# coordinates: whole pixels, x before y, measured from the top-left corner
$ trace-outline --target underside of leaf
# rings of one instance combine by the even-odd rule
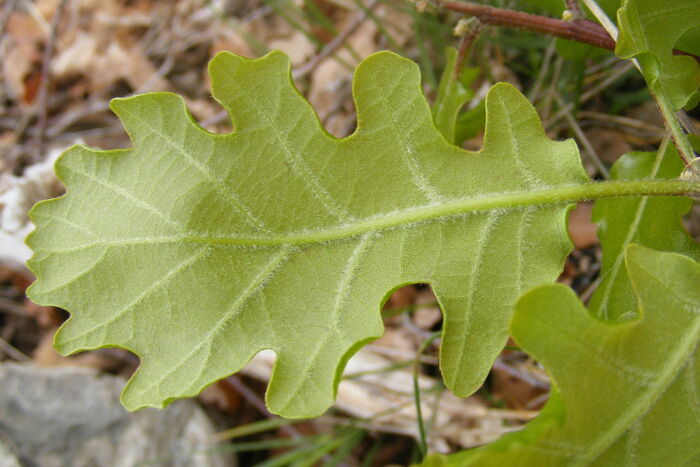
[[[665,0],[661,3],[657,0],[626,0],[618,13],[618,21],[620,32],[615,52],[622,58],[637,58],[650,88],[669,101],[676,111],[684,106],[693,107],[700,96],[698,89],[700,85],[700,66],[694,57],[683,55],[674,55],[673,50],[679,39],[686,33],[700,26],[700,3],[696,0]]]
[[[141,365],[121,396],[126,408],[161,407],[176,398],[194,395],[207,385],[238,370],[262,349],[272,349],[278,355],[266,397],[270,410],[290,418],[320,415],[331,404],[343,364],[360,346],[382,334],[380,308],[391,291],[404,284],[423,282],[432,286],[445,316],[440,365],[447,385],[460,396],[478,389],[506,340],[513,303],[521,292],[535,285],[555,280],[571,247],[565,224],[568,205],[557,202],[556,192],[587,182],[574,142],[552,142],[545,135],[533,106],[509,84],[495,85],[486,99],[487,126],[483,150],[473,154],[449,144],[436,128],[422,91],[417,65],[386,51],[371,56],[357,68],[353,85],[359,127],[351,137],[337,140],[325,132],[312,109],[291,83],[289,59],[275,51],[255,61],[222,52],[209,64],[214,97],[229,111],[236,130],[226,135],[212,135],[195,124],[178,95],[157,93],[115,100],[111,106],[130,133],[134,148],[102,152],[82,146],[73,147],[60,158],[55,169],[68,188],[66,196],[38,204],[31,213],[37,229],[28,241],[35,254],[29,265],[38,278],[28,293],[35,302],[64,307],[72,315],[56,336],[56,346],[63,354],[112,345],[129,349],[140,357]]]
[[[662,253],[634,245],[627,248],[626,264],[640,308],[637,319],[622,323],[602,322],[586,310],[572,290],[562,285],[545,285],[527,292],[518,301],[511,326],[513,336],[523,348],[546,367],[553,383],[549,401],[539,416],[520,431],[506,435],[490,445],[448,457],[434,456],[425,465],[534,466],[566,466],[579,465],[624,466],[694,465],[700,453],[700,406],[698,402],[700,319],[700,264],[685,256],[674,253]]]

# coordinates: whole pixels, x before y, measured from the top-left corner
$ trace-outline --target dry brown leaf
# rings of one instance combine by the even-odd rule
[[[32,358],[35,363],[40,366],[87,366],[100,368],[103,366],[98,355],[93,352],[74,356],[65,357],[60,355],[55,349],[53,345],[53,336],[57,327],[46,332],[41,338],[38,345],[32,354]]]
[[[93,67],[90,77],[94,91],[104,90],[119,79],[123,79],[130,85],[133,90],[141,92],[150,91],[160,91],[168,89],[169,85],[165,79],[157,74],[157,70],[146,56],[138,43],[128,44],[122,44],[118,42],[111,42],[108,46],[92,63]]]
[[[417,291],[415,287],[411,286],[405,286],[400,288],[393,292],[387,301],[385,305],[386,309],[400,308],[408,306],[414,304],[417,295]]]
[[[591,221],[592,204],[588,203],[580,203],[569,215],[568,229],[573,242],[576,247],[580,249],[590,247],[598,243],[597,232],[597,225]]]
[[[65,319],[56,308],[52,307],[38,305],[27,299],[24,302],[23,307],[27,315],[31,317],[43,328],[49,328],[53,330],[57,328],[63,321]]]
[[[434,306],[435,307],[420,307],[416,309],[413,313],[413,320],[416,325],[421,329],[428,330],[434,327],[442,318],[441,313],[438,307]]]
[[[37,12],[49,21],[55,13],[60,3],[60,0],[36,0],[35,4]]]
[[[227,30],[216,40],[212,44],[210,51],[210,55],[212,56],[221,51],[228,51],[249,58],[254,58],[255,54],[243,37],[242,35],[232,30]]]
[[[32,103],[22,99],[28,94],[26,88],[27,80],[33,72],[39,68],[42,59],[41,48],[46,37],[42,29],[34,18],[27,14],[14,11],[7,20],[5,38],[0,46],[3,50],[2,71],[3,77],[8,89],[10,98],[22,104]]]
[[[414,333],[402,326],[393,326],[391,327],[386,327],[384,334],[373,343],[373,345],[406,352],[411,352],[415,350],[418,339]],[[395,321],[400,322],[400,317],[397,317]]]
[[[241,402],[241,395],[233,389],[230,385],[223,381],[220,381],[205,388],[197,397],[203,403],[214,406],[220,410],[224,411],[230,414],[234,414],[240,408]]]
[[[271,40],[268,45],[270,49],[274,49],[283,51],[288,55],[293,66],[298,65],[302,63],[312,56],[315,50],[315,46],[306,35],[299,31],[294,31],[286,37]]]
[[[84,31],[79,31],[71,43],[67,47],[55,54],[51,64],[51,69],[52,75],[56,78],[62,78],[74,75],[84,75],[89,76],[93,68],[98,52],[98,44],[94,35]]]

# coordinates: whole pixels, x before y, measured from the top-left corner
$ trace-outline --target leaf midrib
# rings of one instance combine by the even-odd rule
[[[541,190],[523,191],[495,194],[458,200],[385,214],[353,223],[331,227],[327,229],[278,235],[258,236],[243,235],[231,236],[183,235],[146,238],[118,239],[98,241],[60,250],[44,250],[48,252],[60,253],[79,250],[95,246],[115,246],[133,244],[182,243],[252,247],[264,247],[286,245],[306,245],[341,240],[358,236],[368,232],[388,230],[419,223],[476,212],[500,209],[516,209],[521,207],[563,204],[609,197],[626,196],[649,196],[694,195],[700,193],[700,181],[668,180],[644,180],[642,181],[609,181],[560,186]]]

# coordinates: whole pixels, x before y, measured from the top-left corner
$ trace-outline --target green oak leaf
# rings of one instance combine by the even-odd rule
[[[673,54],[674,47],[683,34],[700,26],[700,0],[691,0],[626,0],[618,11],[618,23],[620,32],[615,51],[618,56],[627,59],[636,57],[641,65],[644,76],[654,93],[669,101],[674,110],[694,106],[700,96],[698,89],[700,85],[700,65],[693,57]]]
[[[624,262],[625,249],[629,244],[635,243],[660,251],[670,251],[685,254],[696,260],[700,260],[700,245],[688,233],[680,220],[692,207],[693,199],[682,197],[620,197],[597,200],[594,205],[592,219],[599,224],[598,235],[600,239],[603,254],[600,282],[590,301],[589,310],[603,319],[614,320],[634,316],[637,310],[637,302]],[[659,152],[637,152],[624,155],[614,165],[611,171],[611,179],[616,180],[668,179],[677,178],[683,170],[684,166],[674,146],[668,143]]]
[[[539,416],[519,431],[504,436],[490,445],[449,456],[433,456],[424,464],[436,466],[570,466],[579,465],[624,466],[696,465],[700,455],[700,358],[698,354],[700,337],[700,264],[683,255],[652,250],[636,245],[627,248],[626,263],[640,307],[638,320],[613,323],[601,321],[587,311],[572,291],[563,285],[544,285],[527,292],[518,300],[510,329],[517,342],[547,368],[553,383],[550,399]]]
[[[63,307],[72,314],[54,339],[62,354],[108,346],[125,347],[139,356],[142,364],[121,395],[127,409],[165,405],[173,399],[195,395],[205,386],[240,369],[261,349],[273,349],[278,356],[265,398],[271,411],[289,417],[316,416],[331,405],[344,363],[361,345],[383,334],[379,309],[393,289],[409,283],[430,283],[445,314],[440,366],[447,384],[457,395],[469,395],[482,383],[507,338],[513,304],[524,290],[556,279],[571,245],[564,225],[569,205],[556,196],[588,182],[574,141],[557,142],[547,139],[533,106],[509,84],[497,84],[487,96],[487,128],[482,152],[467,152],[448,143],[434,125],[416,64],[387,51],[370,56],[356,70],[353,86],[358,122],[357,132],[340,140],[326,134],[313,110],[291,83],[289,58],[276,51],[254,61],[222,52],[209,63],[213,95],[230,113],[236,131],[220,136],[203,131],[190,117],[181,98],[165,92],[114,100],[112,106],[135,143],[131,149],[99,151],[82,146],[71,147],[55,165],[68,190],[64,197],[37,204],[30,215],[38,228],[27,241],[35,253],[29,264],[38,279],[27,293],[37,303]]]

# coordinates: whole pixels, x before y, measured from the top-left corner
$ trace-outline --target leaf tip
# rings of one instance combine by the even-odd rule
[[[212,94],[217,100],[225,105],[228,99],[229,89],[232,85],[240,86],[246,86],[246,80],[237,80],[239,73],[244,70],[249,71],[255,69],[267,76],[279,73],[289,77],[291,73],[291,62],[288,56],[283,52],[278,50],[274,50],[261,57],[255,58],[248,58],[226,51],[222,51],[216,54],[208,64],[208,71],[211,81]]]
[[[521,319],[525,315],[531,314],[538,309],[545,300],[553,300],[559,302],[574,299],[578,302],[578,298],[571,288],[563,284],[545,284],[537,286],[528,290],[519,297],[515,305],[515,313],[511,323],[513,325],[517,319]]]
[[[420,72],[416,63],[389,50],[385,50],[371,54],[359,63],[354,74],[354,86],[358,81],[369,80],[377,80],[376,75],[377,71],[383,69],[390,70],[392,76],[404,76],[409,75],[420,81]]]
[[[251,119],[241,110],[252,102],[259,108],[261,114],[270,114],[279,100],[289,96],[289,92],[298,93],[294,87],[291,72],[291,61],[285,53],[274,50],[261,57],[257,58],[246,58],[230,52],[220,52],[209,62],[208,71],[210,77],[212,95],[227,111],[236,129],[241,130]]]
[[[531,114],[536,112],[534,108],[524,95],[511,84],[506,82],[500,82],[493,85],[489,90],[485,98],[486,114],[486,124],[487,132],[489,127],[496,127],[501,113],[507,112],[509,108],[515,113],[526,113]],[[536,119],[539,125],[539,117]]]
[[[250,58],[239,55],[229,51],[220,51],[211,59],[208,65],[208,69],[209,73],[212,77],[216,74],[222,71],[229,73],[234,73],[237,67],[244,64],[252,64],[271,63],[283,68],[291,68],[291,63],[287,54],[279,50],[273,50],[262,56],[254,58]]]
[[[182,122],[194,123],[183,98],[179,95],[171,92],[153,92],[121,98],[111,99],[110,108],[122,123],[133,144],[137,145],[149,135],[158,134],[165,131],[164,128],[174,128]],[[90,148],[84,147],[92,152],[99,152]],[[200,126],[194,125],[201,130]],[[113,152],[118,150],[107,151]]]
[[[63,356],[67,356],[77,351],[77,349],[73,348],[64,338],[66,326],[70,326],[73,318],[69,317],[59,328],[56,332],[53,337],[53,347],[59,354]]]

